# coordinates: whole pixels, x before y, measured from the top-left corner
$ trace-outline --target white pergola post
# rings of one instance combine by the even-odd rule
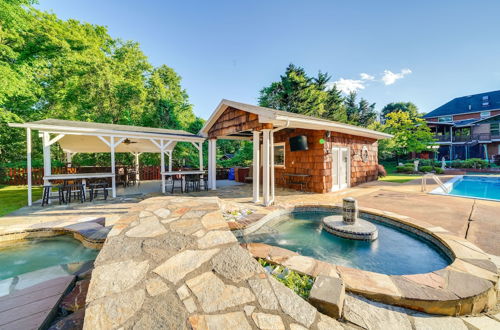
[[[201,142],[198,143],[199,159],[199,170],[202,171],[203,171],[203,143]]]
[[[216,190],[216,139],[209,139],[209,150],[208,148],[209,154],[208,164],[209,182],[209,186],[211,190]]]
[[[113,176],[112,177],[112,197],[115,198],[116,198],[116,183],[115,164],[115,151],[114,136],[111,136],[110,139],[111,159],[111,172]]]
[[[171,172],[172,170],[172,157],[173,151],[169,151],[168,154],[169,160],[168,167],[168,171]]]
[[[71,152],[66,152],[66,162],[68,167],[72,167],[72,156],[73,156]]]
[[[265,206],[268,206],[270,201],[270,190],[269,192],[270,184],[270,140],[270,129],[263,129],[263,144],[262,157],[263,163],[262,162],[263,173],[263,202]]]
[[[253,131],[253,187],[253,202],[258,203],[260,199],[260,188],[259,190],[260,182],[260,161],[259,157],[260,153],[260,131]]]
[[[160,151],[161,163],[160,171],[161,173],[165,172],[165,152],[163,148],[164,147],[162,147]],[[163,194],[165,194],[166,190],[165,183],[166,185],[165,175],[161,175],[162,186],[161,189]],[[163,141],[162,139],[161,144],[163,146]]]
[[[140,179],[140,170],[139,157],[141,153],[139,152],[135,152],[134,154],[135,158],[135,163],[136,179],[139,183]]]
[[[27,174],[28,194],[28,206],[32,206],[32,174],[31,153],[31,128],[27,128],[26,130],[27,148]]]
[[[270,132],[270,148],[269,146],[270,162],[270,200],[268,203],[270,204],[274,202],[275,194],[275,179],[274,158],[274,132],[272,129]]]
[[[47,132],[43,132],[42,135],[43,152],[44,172],[44,176],[48,176],[51,175],[51,160],[50,139],[50,134]],[[48,185],[50,184],[49,180],[44,180],[44,185]],[[49,198],[49,202],[50,204],[50,200]]]

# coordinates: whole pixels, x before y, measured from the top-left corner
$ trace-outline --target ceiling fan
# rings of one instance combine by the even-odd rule
[[[137,142],[131,141],[131,140],[127,138],[122,142],[127,145],[135,143],[139,143]]]

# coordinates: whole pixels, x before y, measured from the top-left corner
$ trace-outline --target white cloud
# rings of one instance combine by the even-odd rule
[[[327,87],[327,89],[331,89],[334,85],[342,92],[346,94],[348,94],[351,92],[355,92],[359,90],[361,90],[365,88],[364,82],[363,80],[359,80],[349,79],[340,78],[340,79],[334,82],[329,83]]]
[[[361,80],[370,80],[370,81],[375,79],[376,78],[372,75],[366,73],[362,73],[360,74]]]
[[[384,72],[381,79],[385,85],[390,85],[394,84],[397,80],[401,79],[405,76],[412,73],[413,72],[409,69],[404,69],[400,71],[402,72],[396,73],[391,72],[393,71],[388,70],[384,70]]]

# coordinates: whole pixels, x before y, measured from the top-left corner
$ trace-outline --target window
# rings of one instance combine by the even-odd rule
[[[451,122],[452,120],[452,116],[442,116],[438,118],[438,121],[441,122]]]
[[[275,167],[284,167],[285,165],[285,143],[283,142],[281,143],[275,143],[274,146],[274,163]]]
[[[498,123],[493,123],[491,124],[490,125],[490,134],[496,136],[500,135],[500,124]]]
[[[489,96],[483,96],[482,99],[482,106],[485,107],[489,105]]]
[[[486,118],[491,116],[491,112],[489,111],[483,111],[480,113],[480,117],[481,119]]]

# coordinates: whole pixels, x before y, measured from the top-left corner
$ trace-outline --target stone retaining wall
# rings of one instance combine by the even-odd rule
[[[96,261],[88,293],[84,329],[156,329],[160,328],[177,329],[286,329],[300,330],[305,328],[324,329],[344,329],[342,324],[318,312],[313,306],[267,274],[261,266],[245,249],[241,248],[223,218],[216,198],[154,197],[141,202],[114,225]]]

